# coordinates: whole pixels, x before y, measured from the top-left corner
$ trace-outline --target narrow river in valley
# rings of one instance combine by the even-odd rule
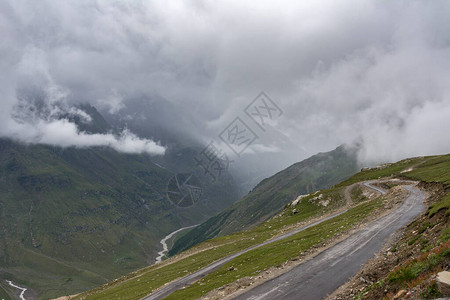
[[[7,279],[8,284],[13,287],[17,289],[21,290],[20,296],[19,296],[21,300],[25,300],[25,299],[24,295],[26,290],[28,289],[26,288],[25,288],[15,285],[12,281],[8,280]]]
[[[162,239],[160,242],[162,244],[163,248],[163,250],[159,252],[158,253],[158,257],[156,257],[155,263],[158,263],[162,261],[162,259],[164,256],[168,251],[167,241],[171,238],[176,234],[184,230],[192,228],[198,226],[198,224],[196,225],[194,225],[186,227],[181,228],[171,233]]]

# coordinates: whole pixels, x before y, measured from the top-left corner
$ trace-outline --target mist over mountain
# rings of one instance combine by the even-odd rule
[[[357,171],[359,167],[356,154],[359,148],[353,147],[340,146],[333,150],[323,153],[319,153],[293,165],[259,182],[247,195],[226,209],[199,225],[177,240],[169,251],[169,255],[173,255],[185,250],[203,241],[219,236],[252,228],[278,213],[285,205],[301,195],[312,193],[320,189],[329,188],[340,181],[349,177]]]
[[[448,33],[450,7],[446,1],[367,1],[361,4],[350,1],[298,2],[290,1],[280,5],[270,2],[262,2],[256,7],[247,1],[230,1],[219,3],[207,1],[193,2],[159,1],[145,2],[39,1],[3,1],[0,5],[0,30],[3,41],[0,45],[1,136],[25,142],[80,147],[106,145],[123,152],[162,154],[167,145],[175,140],[188,144],[206,145],[212,140],[220,141],[217,136],[236,117],[243,117],[243,111],[262,90],[282,109],[283,114],[270,124],[271,130],[290,142],[281,146],[259,127],[253,128],[259,138],[249,146],[243,156],[234,158],[236,165],[248,166],[251,160],[259,163],[251,168],[260,168],[262,163],[270,161],[266,175],[316,153],[344,144],[360,143],[359,161],[375,163],[410,156],[449,152],[450,138],[442,128],[449,128],[450,107],[448,82],[450,78],[450,47]],[[96,134],[84,132],[69,118],[54,118],[56,102],[58,107],[88,103],[98,109],[109,122],[121,128],[121,132]],[[38,97],[42,107],[49,107],[45,114],[33,115],[29,110],[36,106],[29,96]],[[248,118],[242,121],[252,124]]]
[[[0,138],[0,245],[1,278],[21,282],[42,298],[51,298],[65,294],[76,293],[152,263],[160,250],[160,240],[169,233],[181,227],[194,225],[223,210],[238,199],[238,186],[229,173],[224,170],[219,180],[213,181],[197,167],[193,158],[202,149],[198,146],[187,146],[180,143],[169,145],[163,155],[150,155],[146,153],[127,153],[110,145],[90,147],[71,146],[65,147],[36,144],[25,144],[12,139]],[[125,130],[110,124],[93,106],[85,104],[69,107],[54,106],[50,112],[47,107],[37,104],[31,115],[74,123],[82,133],[93,137],[110,136],[119,141]]]
[[[253,227],[273,216],[287,203],[302,194],[329,187],[353,174],[359,168],[413,157],[450,153],[450,2],[445,0],[387,1],[326,0],[322,1],[175,0],[125,1],[116,0],[3,0],[0,4],[0,297],[8,280],[24,285],[44,299],[82,291],[154,262],[158,252],[174,245],[171,255],[206,239]],[[201,223],[198,227],[181,236],[170,237],[171,232]]]

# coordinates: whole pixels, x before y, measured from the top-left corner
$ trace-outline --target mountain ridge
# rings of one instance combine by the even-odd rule
[[[308,194],[319,189],[327,188],[349,177],[357,171],[359,166],[356,157],[356,149],[340,146],[332,151],[318,154],[294,164],[270,177],[263,180],[249,193],[224,211],[212,217],[175,241],[174,245],[169,252],[169,255],[173,255],[189,248],[198,243],[211,238],[250,228],[270,218],[282,209],[284,205],[302,194]]]
[[[236,200],[235,187],[232,179],[224,175],[224,180],[214,183],[203,176],[193,162],[192,155],[198,149],[179,146],[168,149],[167,154],[157,159],[147,154],[126,154],[107,147],[61,147],[38,144],[26,144],[2,138],[0,144],[0,278],[11,280],[39,293],[44,298],[55,297],[65,293],[75,293],[102,283],[153,262],[160,248],[160,239],[177,228],[194,224],[222,210]],[[169,181],[178,173],[192,172],[200,182],[202,193],[186,207],[177,206],[168,199],[167,190]],[[92,105],[76,106],[91,118],[88,123],[76,117],[82,113],[59,116],[77,124],[80,130],[93,133],[111,132],[115,131]],[[155,162],[167,161],[164,167]],[[176,157],[178,162],[169,164]]]

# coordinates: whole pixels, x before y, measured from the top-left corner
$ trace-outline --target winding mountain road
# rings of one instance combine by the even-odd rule
[[[417,217],[424,209],[423,201],[427,195],[412,184],[403,186],[409,192],[409,196],[405,199],[400,207],[362,229],[336,245],[322,252],[314,258],[273,279],[266,282],[233,299],[294,299],[298,300],[305,299],[311,300],[324,298],[330,294],[356,274],[366,262],[378,252],[391,234]],[[385,194],[384,190],[371,184],[375,182],[368,182],[363,185]]]
[[[296,229],[278,237],[269,240],[257,245],[248,248],[234,254],[230,255],[215,262],[193,273],[179,279],[173,281],[147,296],[142,299],[145,300],[154,300],[161,299],[182,288],[188,286],[198,280],[204,277],[210,273],[218,269],[228,262],[237,257],[247,252],[269,244],[283,239],[291,236],[306,229],[316,225],[333,218],[346,212],[348,209],[338,212],[302,227]]]
[[[402,205],[387,215],[368,225],[364,228],[341,242],[319,254],[311,260],[296,267],[286,273],[264,283],[235,298],[236,299],[272,299],[276,298],[283,299],[322,299],[352,277],[361,267],[370,258],[377,252],[392,233],[408,223],[423,211],[423,202],[426,194],[414,186],[404,186],[411,193],[404,201]],[[244,253],[291,236],[299,232],[333,218],[348,211],[347,209],[334,214],[275,238],[233,254],[215,262],[193,273],[169,283],[144,298],[146,300],[152,300],[161,299],[180,289],[189,285],[221,267],[226,263]],[[382,194],[387,193],[382,189],[372,185],[375,181],[362,183],[366,186]]]

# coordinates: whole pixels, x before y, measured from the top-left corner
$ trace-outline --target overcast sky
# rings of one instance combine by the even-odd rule
[[[215,138],[263,90],[284,112],[272,125],[273,133],[260,144],[256,143],[248,151],[281,151],[278,138],[272,138],[275,131],[304,155],[329,150],[343,143],[362,142],[361,159],[365,161],[391,161],[411,156],[450,153],[450,1],[335,1],[173,1],[169,0],[153,1],[41,1],[3,0],[0,5],[0,92],[1,96],[0,135],[27,141],[71,146],[110,145],[120,151],[162,153],[165,149],[148,139],[140,139],[131,132],[124,132],[120,138],[110,135],[92,136],[79,132],[73,123],[51,118],[53,112],[30,121],[20,117],[20,91],[38,88],[47,104],[89,102],[102,110],[114,113],[127,105],[127,98],[157,96],[171,102],[192,121],[192,127],[186,129],[199,140],[205,142]]]

